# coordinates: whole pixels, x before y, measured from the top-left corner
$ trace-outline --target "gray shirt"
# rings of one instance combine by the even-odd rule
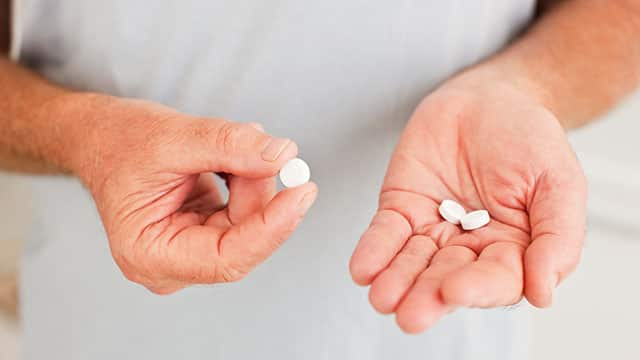
[[[45,176],[32,180],[37,212],[22,264],[25,359],[36,359],[460,359],[526,359],[527,347],[525,310],[463,310],[444,318],[436,327],[419,336],[403,335],[390,318],[376,314],[368,303],[366,290],[351,283],[347,265],[353,248],[376,208],[378,192],[390,154],[399,134],[417,103],[440,82],[455,72],[499,50],[531,20],[535,0],[418,1],[344,0],[306,1],[283,0],[183,1],[101,0],[17,0],[14,56],[56,83],[79,89],[154,100],[193,114],[262,123],[270,133],[295,139],[321,190],[319,199],[297,232],[268,261],[240,283],[188,289],[170,297],[159,297],[125,280],[111,258],[107,240],[90,196],[75,179]]]

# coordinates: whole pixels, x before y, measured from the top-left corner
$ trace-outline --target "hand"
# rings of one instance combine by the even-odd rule
[[[192,284],[209,284],[239,280],[266,258],[290,235],[316,198],[317,187],[312,183],[276,193],[275,176],[284,163],[296,156],[298,147],[290,140],[274,138],[264,133],[259,125],[234,123],[222,120],[202,119],[183,115],[165,107],[147,102],[109,98],[105,103],[101,97],[92,108],[100,108],[91,114],[97,121],[86,142],[88,150],[75,171],[87,185],[95,200],[108,236],[113,257],[127,278],[145,286],[155,293],[168,294]],[[224,204],[214,183],[213,172],[225,173],[230,194],[228,204]]]
[[[558,121],[552,113],[508,84],[462,79],[445,85],[424,100],[408,123],[391,160],[379,199],[379,209],[360,241],[352,257],[350,267],[354,282],[371,286],[369,296],[373,308],[384,314],[395,313],[397,322],[404,331],[411,333],[421,332],[433,325],[442,315],[459,307],[487,308],[515,304],[524,296],[535,306],[544,307],[551,304],[553,288],[577,266],[585,233],[586,184],[585,177]],[[487,209],[493,218],[487,227],[465,232],[458,226],[446,222],[439,216],[438,207],[443,199],[454,199],[468,210]]]

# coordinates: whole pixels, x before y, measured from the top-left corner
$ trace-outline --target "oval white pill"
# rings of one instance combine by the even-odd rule
[[[490,222],[490,217],[488,211],[484,210],[479,210],[470,212],[463,216],[460,220],[461,225],[464,230],[472,230],[480,228],[486,225]]]
[[[460,220],[466,213],[464,207],[458,203],[452,200],[444,200],[439,207],[439,212],[442,217],[447,221],[453,224],[460,224]]]
[[[288,188],[296,187],[304,184],[310,181],[310,168],[306,162],[299,158],[294,158],[285,164],[279,173],[279,177],[283,185]]]

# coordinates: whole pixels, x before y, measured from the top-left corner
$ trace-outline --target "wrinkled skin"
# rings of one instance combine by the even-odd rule
[[[259,125],[234,123],[222,120],[190,117],[154,103],[108,98],[109,105],[105,106],[100,98],[101,118],[96,126],[101,127],[90,134],[87,143],[94,145],[78,173],[93,195],[108,236],[113,257],[127,278],[143,285],[156,294],[170,294],[192,284],[209,284],[239,280],[266,258],[291,234],[315,199],[318,187],[311,183],[276,193],[275,175],[286,162],[297,155],[297,147],[292,141],[269,137]],[[213,172],[225,173],[230,194],[228,204],[224,204],[214,181]]]
[[[541,307],[550,306],[553,288],[578,264],[584,237],[587,187],[582,170],[557,119],[541,105],[510,86],[471,86],[462,81],[446,84],[423,101],[408,123],[393,154],[380,194],[379,209],[355,250],[350,265],[353,280],[360,285],[370,285],[369,299],[374,308],[384,314],[395,313],[398,325],[406,332],[417,333],[429,328],[445,314],[459,307],[487,308],[516,304],[524,296],[534,305]],[[487,208],[493,219],[485,228],[465,232],[458,226],[446,222],[438,215],[438,206],[443,199],[452,199],[462,204],[467,211]]]

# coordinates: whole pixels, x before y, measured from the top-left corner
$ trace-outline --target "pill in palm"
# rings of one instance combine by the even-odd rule
[[[477,210],[468,213],[461,217],[460,221],[461,225],[464,230],[474,230],[482,227],[486,225],[490,222],[490,217],[488,211],[484,210]]]
[[[447,221],[453,224],[460,224],[460,220],[466,213],[464,207],[458,203],[452,200],[444,200],[439,207],[439,212],[442,217]]]
[[[303,160],[299,158],[294,158],[286,163],[282,168],[279,173],[280,180],[285,187],[290,188],[299,186],[309,182],[310,178],[310,169],[307,163]]]

